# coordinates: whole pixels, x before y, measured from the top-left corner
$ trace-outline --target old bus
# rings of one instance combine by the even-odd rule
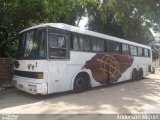
[[[128,80],[132,80],[141,79],[145,76],[149,74],[151,70],[152,60],[152,55],[151,48],[147,46],[111,36],[87,30],[61,23],[48,23],[35,26],[24,30],[20,32],[20,39],[18,52],[17,57],[14,63],[14,73],[13,82],[16,88],[27,92],[33,94],[48,94],[72,90],[76,92],[81,92],[85,90],[90,87],[100,86],[115,83]]]

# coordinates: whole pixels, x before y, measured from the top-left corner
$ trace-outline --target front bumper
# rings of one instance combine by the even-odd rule
[[[13,83],[16,88],[23,91],[33,94],[39,94],[44,95],[48,94],[47,85],[46,83],[35,83],[27,81],[26,83],[26,81],[18,80],[13,79]]]

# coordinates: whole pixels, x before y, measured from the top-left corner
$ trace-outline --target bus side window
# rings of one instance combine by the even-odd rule
[[[91,40],[92,42],[92,51],[99,52],[104,52],[104,40],[103,39],[99,39],[95,37],[90,38],[93,40]]]
[[[104,48],[105,50],[104,45],[104,41],[105,40],[101,39],[99,41],[99,50],[100,52],[104,52]]]
[[[143,56],[143,49],[139,47],[138,48],[138,56]]]
[[[83,38],[77,34],[76,33],[73,37],[73,49],[76,50],[83,50]]]
[[[151,52],[148,48],[148,57],[151,57],[151,53],[149,52]]]
[[[90,51],[90,40],[88,36],[84,36],[83,47],[84,47],[84,51]]]
[[[130,54],[133,56],[137,56],[137,47],[134,46],[130,46]]]
[[[56,47],[57,45],[57,39],[56,41],[57,37],[57,36],[53,34],[51,34],[49,35],[49,39],[50,45],[49,43],[50,48]]]
[[[78,38],[75,36],[73,36],[73,49],[75,50],[79,50],[79,45]]]
[[[86,51],[90,51],[90,40],[88,36],[83,35],[79,34],[75,34],[73,37],[73,41],[72,39],[73,45],[73,50]]]
[[[121,43],[113,41],[110,41],[109,39],[108,44],[108,52],[115,53],[121,53],[121,47],[122,49],[121,44]]]
[[[58,42],[58,47],[61,48],[65,48],[66,46],[66,41],[64,36],[57,35],[59,36],[57,36]]]
[[[150,57],[150,50],[149,50],[145,48],[144,51],[144,56],[146,57]]]
[[[129,45],[125,44],[122,44],[122,53],[128,55],[130,53],[129,49]]]
[[[49,34],[49,52],[50,58],[57,57],[66,57],[66,40],[64,36],[63,35]]]
[[[84,45],[83,47],[83,41],[84,41],[82,36],[79,36],[79,50],[83,50]]]
[[[104,51],[107,52],[108,52],[108,40],[104,40]]]

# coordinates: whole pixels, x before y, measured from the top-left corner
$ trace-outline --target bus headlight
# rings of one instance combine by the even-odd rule
[[[37,79],[43,79],[44,78],[44,74],[42,73],[37,73]]]

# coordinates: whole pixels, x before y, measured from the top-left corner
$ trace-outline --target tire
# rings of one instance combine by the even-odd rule
[[[137,80],[137,74],[138,76],[137,71],[135,67],[132,71],[132,80]]]
[[[82,92],[86,90],[87,90],[87,89],[89,86],[89,78],[88,74],[84,73],[81,73],[77,75],[74,81],[74,84],[73,91],[77,93]]]
[[[143,79],[143,69],[141,67],[139,70],[139,78],[140,80]]]
[[[151,73],[154,74],[155,74],[155,68],[153,66],[152,69]]]

